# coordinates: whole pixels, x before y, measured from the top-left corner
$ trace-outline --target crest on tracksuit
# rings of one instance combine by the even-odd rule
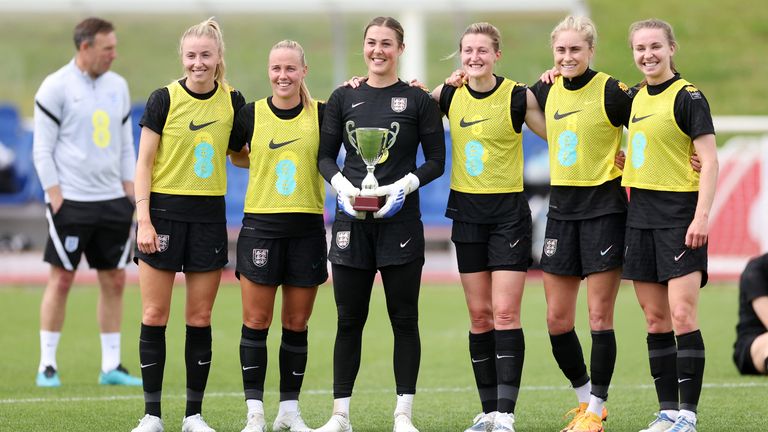
[[[544,249],[544,253],[546,256],[551,257],[556,253],[558,240],[557,239],[553,239],[547,238],[546,240],[545,238]]]
[[[399,113],[399,112],[403,112],[407,107],[407,98],[403,97],[392,97],[391,102],[391,107],[393,111]]]
[[[159,244],[158,252],[163,252],[167,250],[169,246],[170,235],[166,234],[160,234],[157,236]]]
[[[336,244],[339,249],[345,249],[349,246],[350,238],[350,231],[338,231],[336,235]]]
[[[267,264],[268,260],[268,249],[253,249],[252,254],[253,263],[258,267],[263,267]]]
[[[79,237],[77,236],[66,236],[64,240],[64,247],[67,252],[72,253],[76,251],[77,251],[79,244]]]

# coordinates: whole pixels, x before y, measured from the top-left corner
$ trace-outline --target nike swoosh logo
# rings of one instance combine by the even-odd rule
[[[612,249],[613,245],[610,245],[607,249],[603,250],[600,251],[600,255],[603,256],[604,256]]]
[[[498,359],[509,358],[513,358],[516,356],[512,355],[500,355],[496,354],[496,358]]]
[[[519,242],[520,241],[519,239],[517,240],[513,243],[510,242],[510,248],[515,248]]]
[[[688,251],[686,250],[681,253],[681,254],[674,257],[674,261],[676,262],[680,260],[685,254]]]
[[[555,120],[559,120],[576,113],[580,112],[582,110],[579,110],[568,112],[561,114],[560,115],[559,110],[557,110],[553,117],[554,117]]]
[[[299,140],[300,139],[295,139],[291,140],[279,143],[276,143],[272,140],[270,140],[269,147],[271,149],[277,149],[284,146]]]
[[[210,122],[204,123],[197,125],[194,124],[194,121],[190,121],[189,125],[189,129],[192,131],[196,131],[215,123],[219,120],[215,120]]]
[[[261,366],[253,366],[245,367],[247,366],[242,366],[242,370],[245,371],[258,368]]]
[[[467,127],[489,120],[488,118],[472,121],[467,122],[463,117],[460,121],[460,127],[464,128]]]
[[[352,108],[356,108],[356,107],[361,105],[367,102],[364,101],[362,102],[354,103],[350,106],[352,106]]]
[[[411,238],[410,238],[404,242],[402,242],[400,243],[400,247],[403,248],[411,241]]]
[[[636,114],[634,114],[631,120],[632,123],[636,123],[641,121],[645,119],[654,115],[656,114],[654,113],[652,113],[652,114],[644,116],[639,117],[638,118]]]
[[[211,363],[211,360],[210,360],[206,362],[204,362],[200,360],[198,360],[198,365],[202,366],[207,365]]]
[[[296,371],[292,371],[292,375],[297,376],[302,376],[304,375],[303,371],[302,373],[297,373]]]
[[[683,379],[678,379],[678,383],[683,383],[683,382],[692,380],[692,378],[685,378]]]
[[[472,363],[478,363],[486,361],[490,359],[490,357],[485,357],[487,358],[479,359],[477,360],[473,358],[471,359]]]
[[[156,361],[155,363],[145,364],[147,365],[143,364],[140,364],[140,368],[142,369],[153,366],[154,365],[158,364]]]
[[[219,252],[224,248],[215,248],[215,254],[221,253]]]

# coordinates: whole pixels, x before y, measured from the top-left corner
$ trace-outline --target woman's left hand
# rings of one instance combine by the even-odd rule
[[[458,88],[462,87],[466,82],[466,72],[462,69],[456,69],[444,82],[444,84],[452,86]]]
[[[343,82],[340,86],[341,87],[349,87],[355,89],[357,88],[365,82],[366,82],[368,78],[369,77],[365,76],[360,77],[354,76],[348,80]]]
[[[686,234],[685,243],[686,246],[692,249],[696,249],[707,244],[708,238],[708,217],[695,216],[693,220],[689,226]]]

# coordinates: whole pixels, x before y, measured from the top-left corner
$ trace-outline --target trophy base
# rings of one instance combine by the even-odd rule
[[[378,211],[384,204],[387,198],[383,196],[356,196],[354,202],[353,209],[359,211]]]

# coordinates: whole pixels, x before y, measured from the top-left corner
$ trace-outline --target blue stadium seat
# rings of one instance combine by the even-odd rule
[[[144,112],[145,108],[145,103],[134,103],[131,108],[131,117],[133,137],[136,154],[138,155],[139,142],[141,130],[139,123]]]
[[[14,167],[17,190],[15,193],[0,194],[0,205],[7,205],[22,204],[32,201],[43,201],[43,194],[34,167],[32,156],[32,132],[23,130],[20,114],[15,106],[3,103],[0,107],[0,140],[15,153]]]

